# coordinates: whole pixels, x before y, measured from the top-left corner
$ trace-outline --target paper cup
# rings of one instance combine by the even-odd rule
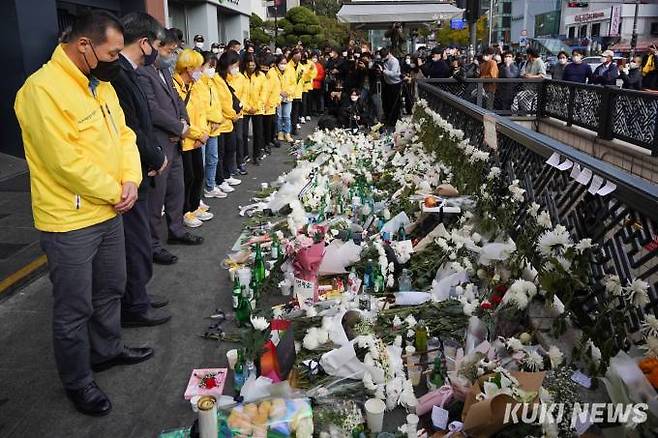
[[[367,423],[369,430],[374,433],[378,433],[382,431],[384,413],[386,406],[382,400],[371,398],[366,401],[365,404]]]
[[[417,428],[419,420],[418,416],[414,414],[410,414],[406,416],[407,424],[407,438],[416,438],[417,436]]]
[[[228,361],[229,368],[234,371],[234,368],[237,362],[238,358],[238,353],[237,349],[233,349],[226,352],[226,356]]]
[[[414,366],[409,368],[408,367],[408,371],[409,379],[410,379],[413,386],[417,386],[420,384],[422,373],[422,368],[419,366]]]

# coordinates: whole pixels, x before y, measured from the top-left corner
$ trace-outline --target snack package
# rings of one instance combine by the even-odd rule
[[[288,437],[305,438],[312,438],[314,429],[313,422],[313,413],[309,399],[303,398],[292,399],[274,398],[251,403],[240,404],[228,410],[218,410],[219,432],[218,438],[284,438]]]

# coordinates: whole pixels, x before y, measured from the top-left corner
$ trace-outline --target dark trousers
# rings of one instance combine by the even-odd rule
[[[91,363],[99,363],[117,356],[122,351],[120,318],[121,300],[126,281],[126,258],[122,220],[118,216],[104,222],[74,231],[54,233],[41,232],[41,246],[47,256],[50,279],[53,285],[53,334],[54,354],[60,378],[65,388],[71,390],[80,389],[93,381]]]
[[[400,116],[401,102],[401,83],[395,84],[390,84],[382,83],[382,104],[387,126],[395,126],[396,123]]]
[[[309,92],[304,92],[302,95],[301,110],[300,115],[304,117],[309,116]]]
[[[248,128],[245,124],[245,118],[234,121],[233,126],[233,131],[235,134],[235,145],[233,149],[235,158],[231,157],[235,162],[235,169],[231,166],[231,174],[234,174],[238,166],[242,165],[248,156],[248,144],[245,140],[247,134],[243,132],[246,130],[248,134]],[[230,161],[231,165],[233,161]],[[229,178],[226,175],[225,178]]]
[[[257,160],[263,152],[265,141],[263,127],[263,115],[245,115],[243,130],[243,143],[246,147],[248,144],[248,138],[249,126],[251,123],[252,129],[252,148],[251,157],[252,161]]]
[[[122,215],[125,239],[127,279],[125,292],[122,298],[122,314],[143,314],[147,312],[151,304],[146,288],[152,277],[153,271],[151,236],[149,222],[149,203],[148,199],[150,195],[147,191],[145,195],[141,195],[131,210]]]
[[[203,185],[204,170],[203,155],[201,148],[196,148],[182,153],[184,172],[185,187],[184,212],[193,212],[197,210],[200,204],[201,192]]]
[[[311,114],[323,114],[323,96],[322,89],[314,89],[310,91],[310,110]]]
[[[219,138],[219,150],[220,162],[218,165],[216,176],[216,181],[217,185],[221,185],[225,179],[227,179],[237,172],[236,156],[237,136],[234,122],[234,130],[228,133],[221,134]]]
[[[183,235],[185,231],[183,224],[183,213],[185,190],[184,174],[182,158],[178,145],[174,145],[173,147],[167,150],[167,156],[170,160],[170,164],[161,175],[153,176],[155,185],[149,194],[148,198],[150,222],[151,244],[154,253],[162,249],[160,238],[160,233],[162,226],[162,208],[165,207],[165,218],[167,222],[169,236],[179,237]]]
[[[263,121],[264,145],[273,144],[275,140],[275,115],[263,115]]]
[[[296,135],[297,133],[297,125],[299,122],[300,115],[302,102],[301,99],[294,99],[292,103],[291,118],[291,132]]]

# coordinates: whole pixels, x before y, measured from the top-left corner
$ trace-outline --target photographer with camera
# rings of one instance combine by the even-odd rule
[[[375,66],[381,70],[383,80],[382,87],[382,102],[385,119],[385,124],[389,127],[394,127],[400,115],[401,99],[401,92],[402,80],[399,60],[394,56],[388,48],[382,48],[380,52],[383,63]]]

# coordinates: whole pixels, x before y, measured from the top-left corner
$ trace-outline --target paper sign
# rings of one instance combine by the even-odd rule
[[[557,152],[554,152],[549,158],[546,162],[546,164],[550,165],[552,167],[558,167],[560,160],[561,157],[560,156]]]
[[[497,140],[496,123],[494,116],[489,114],[485,114],[483,118],[484,128],[484,142],[492,149],[497,150],[498,146]]]
[[[596,193],[601,196],[605,196],[615,191],[616,189],[616,184],[613,183],[609,181],[607,181],[605,185]]]
[[[576,179],[576,183],[577,182],[583,185],[587,185],[589,182],[592,176],[592,172],[589,168],[584,168],[580,173]]]
[[[438,406],[433,406],[432,411],[431,417],[432,421],[434,427],[438,429],[445,430],[447,427],[448,419],[449,415],[448,411]]]
[[[581,371],[577,370],[572,375],[570,379],[576,383],[577,383],[585,388],[590,389],[592,384],[591,378],[588,376],[582,373]]]
[[[294,293],[297,298],[299,302],[300,308],[305,309],[307,301],[313,302],[314,294],[314,283],[306,280],[295,277],[294,288]]]
[[[572,179],[576,179],[579,175],[581,171],[581,168],[579,164],[575,164],[572,168],[572,170],[570,174],[570,176]]]
[[[567,159],[562,163],[557,166],[557,169],[563,171],[567,170],[572,167],[573,163],[572,161]]]
[[[597,193],[603,184],[603,178],[597,175],[593,175],[588,192],[592,194],[593,195]]]

